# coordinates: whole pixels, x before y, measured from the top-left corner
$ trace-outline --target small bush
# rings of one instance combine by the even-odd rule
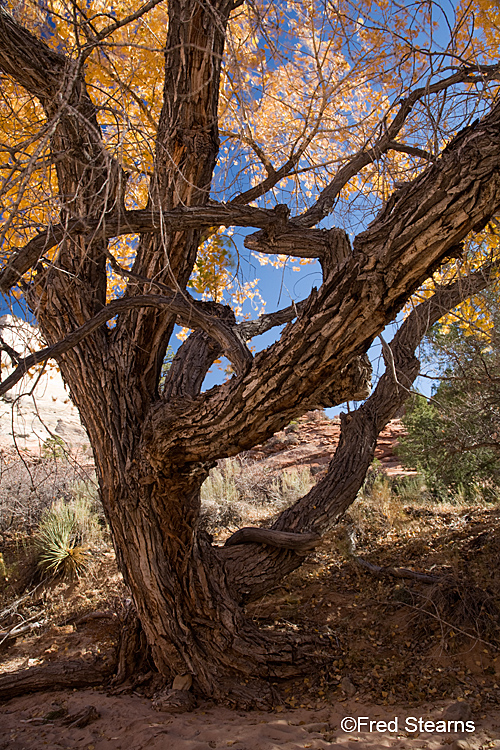
[[[226,459],[219,462],[218,466],[213,469],[201,488],[202,512],[202,525],[212,532],[221,527],[228,528],[241,525],[245,517],[251,517],[258,510],[260,516],[262,508],[271,507],[273,511],[277,511],[289,505],[308,492],[314,483],[309,468],[282,472],[282,476],[277,476],[254,463],[246,463],[238,459]]]
[[[398,453],[404,464],[423,473],[429,494],[432,498],[439,501],[476,502],[482,499],[495,501],[500,490],[498,453],[494,450],[479,447],[474,450],[461,449],[461,442],[468,431],[470,442],[480,445],[487,442],[487,437],[474,435],[474,430],[479,430],[481,421],[480,409],[474,415],[471,411],[461,417],[469,426],[467,431],[465,425],[458,424],[453,409],[457,407],[454,401],[450,406],[445,399],[449,391],[448,387],[440,386],[436,393],[436,402],[429,402],[421,396],[414,396],[407,402],[407,411],[403,422],[409,434],[400,442]]]
[[[44,458],[62,459],[66,456],[67,448],[65,441],[60,436],[53,436],[46,439],[42,446],[41,455]]]
[[[420,473],[415,474],[398,476],[393,478],[391,484],[393,493],[400,498],[401,502],[412,503],[425,501],[428,497],[427,489],[424,476]]]
[[[401,441],[399,452],[406,465],[422,471],[429,491],[435,499],[461,503],[482,501],[495,502],[500,496],[500,316],[498,289],[475,299],[474,303],[482,312],[476,324],[464,327],[462,319],[435,326],[428,336],[426,357],[438,371],[439,383],[430,402],[418,395],[409,399],[403,421],[409,435]]]

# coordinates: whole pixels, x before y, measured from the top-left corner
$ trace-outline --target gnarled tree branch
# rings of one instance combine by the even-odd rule
[[[230,326],[221,319],[205,312],[205,303],[196,301],[185,292],[168,296],[144,295],[114,300],[91,319],[69,334],[62,340],[21,359],[16,368],[4,381],[0,382],[0,395],[6,392],[22,379],[30,368],[51,358],[55,358],[70,350],[107,322],[125,310],[149,307],[162,309],[167,308],[184,325],[191,327],[198,327],[210,334],[235,367],[237,372],[242,373],[247,370],[252,360],[252,356],[239,335],[235,326]]]
[[[275,209],[265,209],[243,206],[232,206],[211,203],[207,206],[179,206],[169,211],[158,212],[149,209],[133,210],[126,210],[118,206],[112,213],[95,217],[87,216],[81,218],[69,219],[65,222],[48,228],[37,235],[11,257],[4,268],[0,272],[0,291],[6,292],[17,283],[22,276],[34,266],[43,255],[65,239],[75,239],[82,235],[86,241],[98,241],[129,234],[159,234],[166,230],[187,230],[202,227],[226,226],[267,227],[282,224],[282,218]]]
[[[252,366],[246,375],[193,400],[190,404],[153,405],[146,423],[144,437],[152,458],[181,452],[185,461],[211,459],[251,447],[249,443],[264,440],[309,406],[323,387],[334,384],[345,362],[365,352],[373,340],[396,315],[409,296],[471,231],[498,211],[500,204],[500,176],[497,166],[500,155],[500,103],[485,118],[456,137],[434,165],[407,187],[400,191],[371,225],[355,239],[353,252],[336,272],[328,273],[320,290],[312,295],[301,317],[286,327],[277,343],[255,357]],[[176,435],[171,434],[175,422]]]
[[[420,364],[415,355],[416,349],[427,331],[441,317],[466,298],[484,289],[490,282],[490,269],[485,269],[440,288],[428,299],[417,306],[403,323],[390,345],[393,362],[397,377],[393,377],[393,367],[387,363],[386,371],[374,391],[364,404],[355,411],[342,417],[340,440],[325,477],[290,508],[285,510],[273,525],[271,530],[292,533],[323,534],[332,527],[355,499],[373,459],[378,435],[406,400],[411,385],[418,374]],[[282,577],[302,564],[302,558],[285,546],[281,551],[255,545],[251,547],[222,548],[217,552],[226,563],[227,575],[233,589],[242,599],[249,600],[260,597]],[[237,542],[237,532],[233,537],[233,545]]]
[[[62,77],[69,61],[61,54],[51,49],[43,42],[18,23],[14,19],[4,8],[0,6],[0,69],[19,83],[28,91],[42,100],[56,96],[62,85]]]

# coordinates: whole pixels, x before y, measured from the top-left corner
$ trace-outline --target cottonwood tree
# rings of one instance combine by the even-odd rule
[[[16,368],[0,385],[3,393],[32,366],[54,356],[77,406],[92,443],[103,506],[111,528],[118,561],[130,590],[157,669],[166,679],[189,672],[198,693],[245,703],[272,699],[268,681],[292,674],[300,665],[300,651],[289,637],[259,630],[245,616],[244,603],[261,596],[294,569],[355,497],[372,458],[377,434],[398,408],[419,368],[414,351],[429,324],[487,283],[494,270],[494,252],[481,264],[464,257],[463,240],[485,229],[500,205],[500,105],[497,101],[496,20],[464,6],[450,19],[428,2],[410,7],[324,2],[213,0],[152,0],[140,7],[50,0],[44,5],[24,3],[0,7],[2,250],[1,290],[17,289],[37,319],[48,348],[23,359],[11,352]],[[199,529],[200,487],[216,460],[257,445],[306,410],[369,396],[368,347],[423,283],[445,267],[435,290],[412,311],[391,345],[383,348],[388,370],[361,409],[344,419],[341,441],[325,478],[266,530],[240,530],[221,548]],[[220,286],[230,282],[228,263],[209,276],[223,228],[246,228],[245,246],[265,263],[320,261],[322,276],[320,287],[283,309],[238,322]],[[225,354],[234,371],[228,382],[202,393],[203,380],[212,363]],[[162,365],[176,322],[192,331],[178,350],[166,377]],[[276,343],[253,355],[246,344],[253,336],[286,323]],[[455,257],[462,257],[462,278],[450,270]],[[436,18],[447,28],[435,40]]]

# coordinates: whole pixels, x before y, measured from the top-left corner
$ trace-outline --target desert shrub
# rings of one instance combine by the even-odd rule
[[[462,501],[485,499],[489,501],[496,500],[500,491],[500,315],[498,291],[483,294],[474,303],[481,314],[474,325],[470,324],[464,328],[464,320],[442,326],[435,326],[428,337],[425,357],[437,371],[439,383],[430,401],[415,395],[409,400],[403,421],[409,436],[401,442],[399,454],[407,465],[420,469],[433,496],[442,499],[458,498]]]
[[[500,456],[496,450],[486,447],[487,441],[482,433],[488,429],[481,422],[483,416],[480,410],[475,410],[472,403],[467,405],[464,395],[441,385],[437,390],[434,399],[430,402],[420,396],[411,396],[403,422],[408,433],[400,442],[398,452],[404,464],[422,472],[430,495],[436,500],[451,500],[455,498],[467,502],[476,501],[480,498],[496,500],[500,489]]]
[[[44,441],[41,451],[41,456],[44,458],[63,459],[67,451],[67,447],[65,442],[60,436],[51,436]]]
[[[393,493],[398,496],[403,503],[418,503],[429,499],[425,478],[421,472],[415,474],[398,476],[393,478],[391,484]]]
[[[302,468],[284,472],[280,478],[282,504],[290,505],[309,491],[314,483],[309,467],[302,467]]]
[[[222,460],[211,472],[201,488],[202,511],[202,525],[211,531],[219,527],[229,528],[241,525],[245,517],[252,515],[256,510],[269,509],[271,513],[289,505],[307,492],[314,484],[309,468],[287,471],[278,476],[254,463],[246,463],[239,458]]]
[[[217,502],[227,504],[242,501],[263,505],[268,504],[274,504],[283,505],[292,502],[310,489],[313,483],[310,471],[307,467],[297,470],[285,471],[279,477],[254,463],[246,463],[237,459],[226,459],[219,462],[218,466],[212,469],[201,490],[202,501],[213,500]]]
[[[64,458],[55,460],[52,456],[23,460],[12,452],[0,451],[0,532],[17,531],[28,534],[36,528],[44,512],[56,499],[63,498],[70,502],[79,483],[83,483],[90,493],[90,487],[96,485],[93,467],[82,467]]]
[[[442,633],[443,643],[447,650],[463,649],[464,636],[485,639],[498,644],[499,636],[499,612],[496,597],[493,592],[482,584],[478,586],[470,578],[450,576],[427,588],[422,592],[406,588],[407,603],[412,603],[416,611],[413,623],[416,633],[421,637],[438,630]],[[404,600],[400,595],[400,601]]]
[[[43,514],[35,538],[35,542],[38,553],[38,567],[45,573],[62,573],[67,576],[77,576],[84,572],[88,566],[88,555],[90,547],[101,541],[102,535],[102,529],[95,511],[95,500],[91,495],[80,490],[70,502],[60,499],[55,502]]]

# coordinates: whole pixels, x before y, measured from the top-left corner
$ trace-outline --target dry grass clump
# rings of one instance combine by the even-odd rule
[[[299,470],[285,471],[279,476],[254,463],[235,458],[222,460],[210,473],[201,490],[202,509],[201,518],[204,527],[213,534],[221,529],[230,529],[240,525],[244,522],[261,521],[294,502],[311,488],[314,482],[308,466]]]
[[[391,479],[381,471],[368,476],[354,503],[350,506],[343,520],[356,530],[358,536],[373,532],[376,528],[381,534],[390,529],[398,529],[405,525],[409,520],[406,508],[408,503],[414,504],[415,500],[407,495],[403,496],[395,491]],[[418,503],[422,503],[419,498]]]

